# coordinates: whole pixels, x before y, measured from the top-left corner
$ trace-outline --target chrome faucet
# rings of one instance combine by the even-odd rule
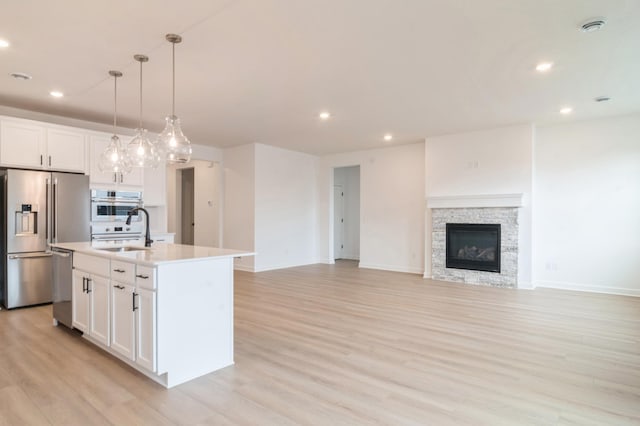
[[[145,243],[145,247],[150,247],[153,242],[153,239],[152,241],[150,235],[149,218],[149,214],[147,210],[141,207],[137,207],[132,209],[128,212],[128,216],[126,221],[126,225],[130,225],[131,224],[132,214],[133,214],[139,211],[143,211],[145,213],[146,217],[146,224]]]

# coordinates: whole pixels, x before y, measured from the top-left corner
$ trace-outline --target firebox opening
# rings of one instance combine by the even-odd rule
[[[501,239],[500,234],[501,224],[468,224],[446,223],[446,267],[450,268],[494,272],[500,272],[500,257]]]

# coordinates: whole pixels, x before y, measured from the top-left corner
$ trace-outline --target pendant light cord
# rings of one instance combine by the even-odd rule
[[[116,135],[117,119],[117,76],[114,75],[114,123],[113,125],[114,135]]]
[[[142,77],[142,59],[140,62],[140,95],[139,116],[139,129],[142,129],[142,122],[143,106],[142,98],[143,94],[142,85],[143,80]]]
[[[175,42],[172,42],[172,71],[173,75],[172,80],[172,116],[175,116]]]

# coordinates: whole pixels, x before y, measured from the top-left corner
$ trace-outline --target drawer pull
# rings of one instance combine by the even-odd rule
[[[122,290],[125,288],[124,286],[116,285],[113,286],[116,288]]]
[[[150,277],[147,275],[139,274],[135,276],[142,279],[147,279]]]
[[[114,272],[123,273],[127,272],[126,271],[121,269],[114,269]]]

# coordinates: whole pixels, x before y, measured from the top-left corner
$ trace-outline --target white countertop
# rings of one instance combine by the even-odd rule
[[[50,246],[90,255],[98,256],[118,260],[133,262],[144,265],[153,266],[165,263],[192,261],[214,258],[231,258],[256,255],[251,251],[176,244],[162,243],[154,243],[151,248],[140,247],[136,247],[140,250],[121,252],[115,252],[102,250],[98,247],[93,246],[91,242],[73,242],[69,243],[52,243]]]

